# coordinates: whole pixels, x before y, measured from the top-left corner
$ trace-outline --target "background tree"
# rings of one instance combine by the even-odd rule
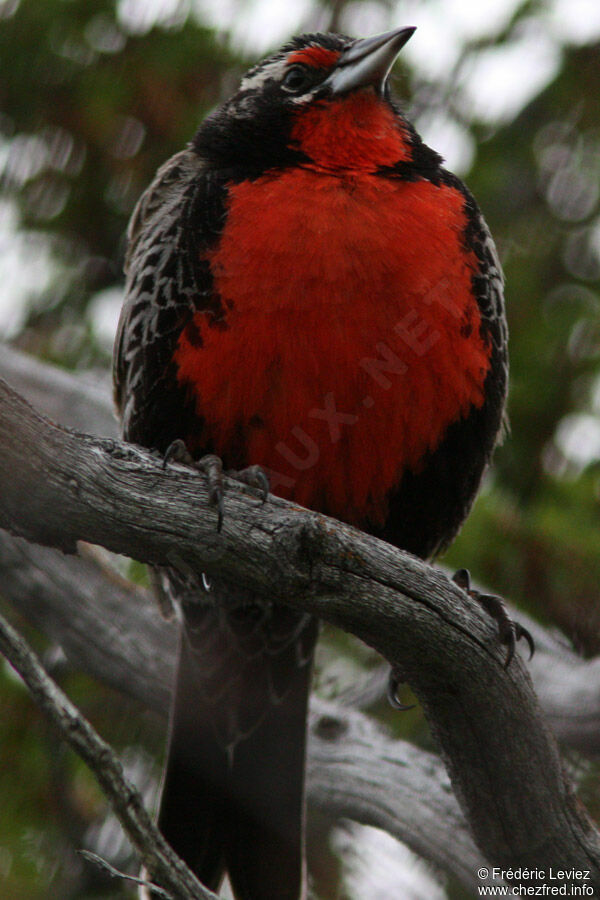
[[[481,24],[477,5],[464,0],[425,0],[417,4],[304,3],[281,25],[274,20],[278,4],[231,2],[227,20],[217,21],[209,3],[91,0],[4,0],[0,5],[0,99],[4,296],[0,295],[0,320],[14,345],[69,368],[93,369],[103,379],[121,292],[124,231],[133,203],[160,163],[190,139],[200,119],[231,89],[249,61],[292,31],[334,27],[352,33],[370,33],[397,24],[418,24],[417,36],[402,55],[394,87],[424,136],[464,176],[476,195],[497,240],[507,275],[507,302],[511,339],[511,430],[466,527],[444,561],[450,566],[469,566],[479,581],[520,603],[544,623],[557,625],[583,655],[599,653],[600,515],[600,105],[600,20],[592,1],[568,16],[567,3],[509,0]],[[94,786],[74,758],[58,745],[17,683],[5,670],[0,677],[0,879],[13,898],[119,896],[120,890],[76,856],[82,833],[97,851],[124,866],[128,854]],[[157,773],[153,760],[161,753],[162,725],[139,708],[71,669],[60,649],[29,632],[54,674],[151,788]],[[349,639],[328,631],[320,656],[321,690],[332,696],[374,665],[373,655]],[[314,860],[322,896],[331,896],[341,867],[334,851],[322,852],[331,823],[315,822]],[[432,746],[419,709],[400,719],[379,703],[374,712],[425,748]],[[595,762],[572,756],[584,799],[593,811],[600,800],[600,786]],[[445,42],[435,44],[435,17],[449,23]],[[451,882],[449,896],[465,896]],[[344,843],[338,830],[331,846]]]

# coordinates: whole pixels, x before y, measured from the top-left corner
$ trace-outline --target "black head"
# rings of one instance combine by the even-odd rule
[[[249,175],[253,170],[258,174],[270,168],[296,164],[308,158],[299,143],[290,139],[294,122],[311,107],[341,98],[356,92],[368,90],[381,103],[391,106],[388,84],[388,75],[398,53],[414,32],[415,28],[404,28],[366,39],[354,39],[338,34],[307,34],[294,38],[275,53],[251,68],[244,77],[237,92],[205,120],[194,139],[194,146],[203,157],[222,168],[243,169]]]

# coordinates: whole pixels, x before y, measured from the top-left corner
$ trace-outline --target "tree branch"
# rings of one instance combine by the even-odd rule
[[[62,737],[93,771],[132,843],[136,846],[146,867],[160,879],[164,887],[180,900],[218,900],[215,894],[205,889],[173,851],[151,820],[136,789],[126,780],[121,766],[110,747],[105,743],[45,671],[22,637],[0,615],[0,650],[23,679],[40,708],[58,730]]]
[[[403,672],[419,698],[444,755],[456,793],[483,853],[496,865],[590,869],[596,890],[600,885],[600,844],[598,835],[564,777],[557,749],[541,714],[525,668],[517,658],[506,672],[494,628],[475,604],[438,571],[380,541],[327,518],[271,497],[265,507],[234,483],[228,483],[223,534],[215,534],[215,511],[211,510],[202,476],[177,465],[163,471],[161,462],[148,453],[117,442],[75,435],[48,423],[4,385],[0,390],[0,468],[12,476],[4,481],[0,498],[0,525],[41,543],[72,549],[80,538],[148,562],[179,565],[225,578],[263,596],[313,613],[358,635]]]
[[[600,755],[600,658],[584,660],[572,650],[566,638],[553,634],[520,611],[519,619],[530,631],[535,638],[536,653],[528,665],[541,705],[553,731],[564,745],[590,755]],[[89,375],[67,373],[0,343],[0,376],[13,383],[26,399],[46,415],[63,425],[93,434],[118,438],[117,421],[112,408],[108,378],[101,374],[99,386]],[[387,667],[383,666],[380,672],[374,672],[369,686],[360,685],[357,690],[369,696],[343,698],[346,705],[368,705],[384,698],[387,686]],[[117,601],[110,602],[114,595],[111,584],[102,573],[94,578],[90,572],[89,592],[91,597],[103,596],[109,619],[116,613]],[[84,667],[89,654],[103,649],[93,647],[94,628],[90,633],[85,626],[81,631],[80,649],[76,664]],[[113,685],[118,688],[122,683],[119,658],[115,658],[107,676],[113,671]],[[130,636],[126,657],[136,659],[138,644],[131,636],[135,630],[126,629],[124,634]],[[12,590],[18,590],[21,604],[35,602],[36,593],[13,586]],[[167,698],[167,691],[161,691],[161,681],[157,674],[154,691]],[[52,569],[54,554],[48,554],[45,564]],[[72,609],[68,615],[76,622],[76,610]],[[41,571],[39,575],[47,588],[45,572]],[[43,602],[39,602],[39,613],[43,616]],[[9,555],[6,559],[6,566],[13,566]],[[127,678],[137,678],[133,669]],[[5,585],[8,571],[4,570]],[[58,597],[65,598],[59,589]],[[18,577],[18,570],[10,576]]]
[[[152,595],[113,576],[86,548],[84,557],[66,556],[0,532],[0,569],[4,594],[21,614],[60,644],[71,663],[166,718],[175,669],[176,625],[161,618]],[[453,795],[444,766],[438,758],[402,741],[393,741],[364,715],[338,704],[312,697],[308,755],[308,803],[331,817],[342,817],[383,828],[424,858],[458,878],[468,889],[476,890],[476,870],[484,863]]]

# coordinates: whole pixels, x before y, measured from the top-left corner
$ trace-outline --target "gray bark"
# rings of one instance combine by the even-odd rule
[[[134,588],[102,565],[96,553],[85,549],[84,557],[66,556],[0,532],[0,568],[3,593],[20,613],[60,645],[71,663],[162,716],[166,723],[175,664],[176,625],[161,618],[155,601],[145,590]],[[346,818],[385,829],[424,858],[458,878],[468,889],[476,889],[476,871],[485,861],[474,844],[464,818],[453,795],[444,766],[438,758],[403,741],[392,740],[366,716],[339,703],[329,703],[312,696],[308,772],[309,805],[334,818]]]
[[[0,615],[0,650],[23,679],[39,707],[65,740],[93,771],[130,839],[139,852],[142,860],[159,879],[168,892],[166,896],[186,900],[218,900],[216,895],[204,888],[193,874],[177,856],[149,817],[140,795],[126,779],[119,761],[109,746],[97,733],[45,671],[34,654],[19,634]]]
[[[589,869],[596,892],[600,885],[600,838],[564,775],[557,747],[540,709],[525,667],[517,657],[507,671],[494,627],[477,606],[437,570],[384,543],[316,513],[302,510],[272,496],[264,507],[254,494],[228,481],[223,532],[215,534],[216,513],[210,506],[202,476],[181,466],[162,467],[161,461],[144,451],[116,442],[72,434],[40,417],[4,385],[0,389],[0,469],[3,473],[0,497],[0,526],[37,542],[73,551],[78,540],[89,541],[147,562],[178,565],[224,577],[261,595],[313,613],[357,635],[381,654],[407,679],[421,703],[445,759],[456,795],[483,854],[496,866]]]

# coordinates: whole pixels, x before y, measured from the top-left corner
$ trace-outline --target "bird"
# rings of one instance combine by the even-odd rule
[[[247,71],[237,91],[204,119],[190,143],[163,165],[133,211],[128,231],[125,297],[114,347],[114,392],[124,438],[172,458],[190,460],[207,474],[215,502],[222,505],[221,468],[258,487],[265,475],[272,493],[357,527],[423,559],[432,560],[452,542],[469,511],[506,422],[508,343],[502,269],[492,237],[473,195],[418,134],[391,93],[389,78],[394,61],[416,28],[402,27],[365,39],[324,32],[299,35]],[[297,900],[306,896],[304,837],[307,704],[318,624],[314,618],[220,580],[174,566],[154,571],[155,580],[180,620],[179,661],[158,824],[164,835],[207,887],[217,890],[226,872],[237,900]]]

